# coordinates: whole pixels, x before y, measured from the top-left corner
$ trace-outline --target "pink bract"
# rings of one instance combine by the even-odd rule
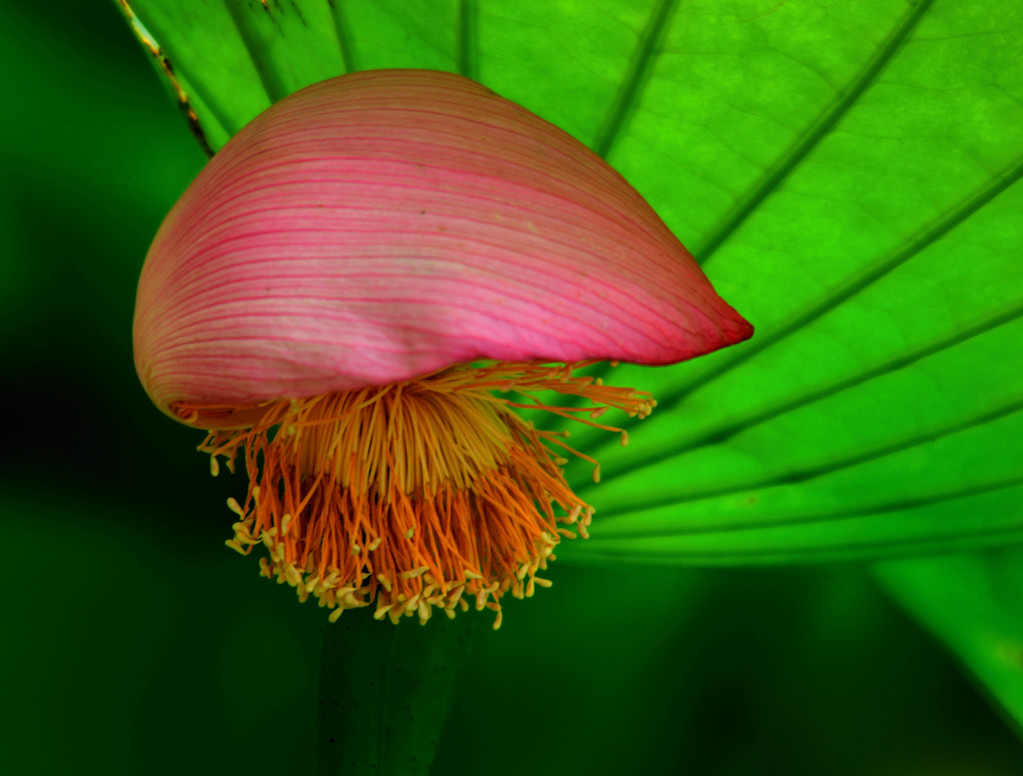
[[[140,280],[134,329],[136,368],[154,403],[169,413],[171,404],[247,404],[283,397],[301,397],[403,381],[450,365],[484,358],[504,361],[613,359],[646,364],[671,364],[749,338],[753,328],[718,296],[696,262],[638,193],[605,162],[568,134],[471,80],[448,73],[412,70],[358,72],[310,86],[266,110],[229,142],[198,176],[162,224],[149,252]]]

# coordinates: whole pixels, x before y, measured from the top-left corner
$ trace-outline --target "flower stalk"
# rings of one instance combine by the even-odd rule
[[[433,623],[424,629],[407,622],[397,627],[383,627],[364,611],[353,613],[334,625],[326,625],[322,633],[317,724],[317,775],[324,776],[409,776],[429,773],[444,729],[454,693],[458,671],[466,659],[480,618],[462,617]]]

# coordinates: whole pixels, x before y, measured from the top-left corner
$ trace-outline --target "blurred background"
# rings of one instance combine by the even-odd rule
[[[170,422],[151,406],[136,381],[130,353],[134,286],[149,242],[165,213],[206,160],[112,2],[64,2],[7,4],[0,34],[4,119],[0,124],[0,360],[3,418],[0,520],[7,571],[3,590],[2,683],[6,722],[0,726],[0,769],[9,774],[309,772],[313,765],[318,641],[326,613],[258,577],[258,564],[223,547],[233,519],[223,501],[244,491],[240,478],[209,478],[207,457],[193,452],[202,435]],[[949,655],[886,599],[865,568],[855,566],[743,571],[582,567],[568,559],[553,567],[554,587],[527,603],[509,601],[500,633],[482,628],[463,674],[437,764],[437,773],[539,774],[596,773],[967,775],[1023,774],[1023,751],[1016,736]]]

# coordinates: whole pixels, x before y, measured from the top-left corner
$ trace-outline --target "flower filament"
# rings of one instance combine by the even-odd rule
[[[536,586],[550,586],[541,576],[561,537],[586,536],[594,509],[573,493],[563,477],[564,451],[593,463],[595,480],[600,476],[596,461],[572,449],[565,440],[569,433],[541,430],[515,412],[520,409],[539,410],[623,435],[625,431],[596,421],[609,407],[644,418],[656,404],[648,393],[610,386],[573,372],[594,362],[558,364],[492,362],[462,364],[409,381],[300,399],[283,399],[251,406],[175,405],[179,417],[201,426],[204,419],[217,419],[200,450],[209,454],[214,475],[222,457],[232,472],[241,453],[251,482],[244,503],[228,500],[238,519],[228,546],[244,554],[262,542],[270,556],[261,560],[261,574],[295,587],[302,601],[313,595],[337,619],[345,609],[376,605],[374,617],[396,621],[414,615],[425,624],[436,607],[452,618],[457,609],[494,609],[500,627],[500,596],[531,597]],[[554,391],[587,399],[592,406],[566,408],[543,401],[535,394]]]

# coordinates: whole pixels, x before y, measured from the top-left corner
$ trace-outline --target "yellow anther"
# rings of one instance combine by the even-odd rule
[[[226,545],[240,554],[245,555],[247,554],[246,550],[242,548],[237,539],[232,539],[225,541]]]

